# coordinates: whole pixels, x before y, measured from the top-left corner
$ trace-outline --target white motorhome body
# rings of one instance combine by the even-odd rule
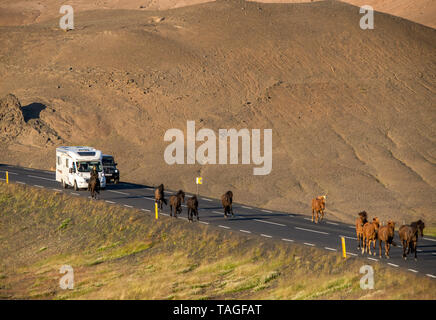
[[[65,146],[56,148],[56,181],[60,182],[65,189],[68,186],[74,187],[75,191],[82,188],[88,188],[88,184],[90,177],[90,172],[93,166],[96,165],[99,176],[101,188],[106,188],[106,179],[103,171],[102,160],[102,152],[91,147],[71,146]]]

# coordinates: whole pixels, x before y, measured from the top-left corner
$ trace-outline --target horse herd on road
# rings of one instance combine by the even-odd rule
[[[368,220],[367,212],[363,211],[359,213],[355,223],[358,245],[358,249],[361,249],[362,255],[366,252],[371,256],[371,243],[374,250],[374,255],[376,255],[376,243],[379,242],[379,257],[382,258],[382,243],[385,242],[385,254],[386,258],[390,258],[389,254],[391,245],[397,246],[393,240],[395,235],[395,221],[389,220],[387,224],[382,226],[378,218],[374,217],[370,223]],[[408,225],[402,225],[399,230],[399,235],[403,250],[403,258],[407,260],[407,256],[410,252],[414,253],[415,260],[417,260],[417,247],[418,235],[423,236],[423,232],[425,225],[421,219]],[[326,200],[326,194],[312,199],[312,222],[318,223],[318,222],[323,220]]]
[[[380,221],[376,216],[369,222],[367,213],[363,211],[359,213],[355,223],[358,247],[362,254],[376,255],[376,243],[379,242],[379,256],[382,257],[382,244],[384,241],[385,247],[385,255],[389,260],[390,246],[397,246],[393,240],[395,235],[395,221],[389,220],[386,225],[381,225]],[[417,248],[418,236],[423,237],[423,232],[425,225],[421,219],[408,225],[402,225],[399,230],[399,235],[403,250],[403,258],[407,260],[407,256],[410,252],[414,253],[415,260],[417,260]],[[312,199],[312,222],[318,223],[324,219],[324,213],[326,205],[326,194]],[[176,217],[182,213],[182,203],[185,203],[185,191],[180,190],[169,198],[170,215]],[[187,199],[186,205],[188,212],[188,221],[193,222],[195,217],[199,222],[198,205],[198,200],[196,194]],[[233,195],[232,191],[228,191],[220,197],[224,212],[224,217],[228,218],[229,215],[234,216],[232,205],[233,199]],[[155,191],[155,201],[160,209],[163,209],[163,204],[168,205],[165,196],[164,184],[160,184]],[[95,187],[94,183],[90,183],[90,188],[92,199]],[[371,243],[375,252],[371,253]]]
[[[174,217],[176,217],[182,213],[182,205],[185,201],[185,193],[183,190],[179,190],[176,195],[172,195],[169,199],[170,207],[170,216],[173,216],[173,209],[174,211]],[[194,195],[188,199],[186,203],[188,212],[188,220],[192,223],[195,215],[196,220],[199,221],[198,208],[198,200],[196,195]],[[221,199],[224,211],[224,216],[227,218],[230,214],[234,217],[232,206],[233,193],[231,191],[227,191],[226,193],[222,195]],[[164,186],[162,183],[155,191],[155,201],[160,209],[163,209],[163,204],[167,205],[167,201],[165,198],[165,193]]]

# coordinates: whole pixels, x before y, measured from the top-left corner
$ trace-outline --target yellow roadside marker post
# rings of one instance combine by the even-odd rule
[[[6,182],[8,185],[8,171],[6,171]]]
[[[343,237],[341,237],[342,243],[342,247],[343,257],[346,258],[346,253],[345,238]]]
[[[158,217],[158,205],[156,201],[155,203],[155,218],[157,221]]]
[[[202,177],[196,177],[197,192],[197,197],[199,195],[198,190],[198,185],[201,184],[202,184]]]

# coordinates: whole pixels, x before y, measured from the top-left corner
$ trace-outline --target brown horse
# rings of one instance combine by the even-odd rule
[[[234,216],[232,208],[232,201],[233,195],[232,191],[227,191],[226,193],[221,196],[221,199],[224,210],[224,214],[225,218],[227,218],[227,214],[230,214],[231,212],[232,217]]]
[[[378,236],[378,232],[380,224],[379,220],[376,216],[371,223],[367,222],[363,227],[363,242],[362,253],[363,255],[366,250],[371,256],[371,242],[373,243],[374,251],[374,255],[376,255],[376,241]]]
[[[100,192],[100,182],[98,176],[99,175],[91,175],[90,179],[88,183],[88,191],[90,191],[91,195],[91,199],[97,199],[97,194],[101,193]]]
[[[199,221],[198,210],[198,200],[195,194],[194,196],[193,196],[187,200],[188,215],[188,219],[191,223],[193,220],[193,215],[195,215],[197,219],[197,221]]]
[[[408,225],[404,225],[400,227],[399,232],[400,239],[402,243],[403,249],[403,257],[406,261],[407,258],[406,253],[406,249],[408,249],[407,254],[409,254],[411,250],[414,254],[415,262],[417,259],[417,249],[418,233],[422,237],[424,236],[423,232],[425,225],[422,220],[415,221],[417,222],[412,222],[410,226]]]
[[[164,186],[162,183],[155,191],[155,202],[157,202],[159,207],[159,209],[163,209],[163,202],[166,206],[167,204],[167,200],[165,199],[164,190]]]
[[[392,245],[396,246],[395,242],[393,241],[395,228],[395,224],[396,223],[391,220],[389,220],[386,226],[381,226],[378,231],[379,249],[379,255],[381,259],[382,257],[382,243],[384,240],[385,244],[385,255],[388,260],[390,258],[389,253],[390,249],[390,245]]]
[[[363,226],[368,222],[367,218],[367,214],[366,211],[363,211],[357,214],[360,216],[357,218],[355,223],[356,227],[356,232],[358,244],[358,250],[359,248],[360,250],[363,245]]]
[[[322,221],[324,217],[324,213],[326,200],[326,195],[322,195],[324,196],[319,196],[313,199],[312,200],[312,222],[314,222],[314,214],[315,216],[315,223],[318,223],[318,220],[321,221]],[[319,215],[321,215],[321,219],[319,220]],[[315,214],[316,212],[316,216]]]
[[[170,216],[172,216],[173,206],[174,208],[174,217],[178,218],[177,217],[177,214],[179,214],[182,212],[182,208],[181,203],[183,202],[184,204],[185,193],[181,190],[179,190],[176,195],[172,195],[170,198]]]

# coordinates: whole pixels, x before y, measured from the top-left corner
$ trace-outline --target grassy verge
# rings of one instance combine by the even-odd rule
[[[101,201],[94,201],[24,186],[0,183],[0,298],[65,299],[410,299],[436,299],[436,282],[428,278],[374,264],[375,276],[375,290],[360,290],[360,267],[368,262],[357,258],[344,260],[339,254],[327,253],[323,250],[269,240],[264,240],[259,237],[218,230],[213,227],[162,217],[157,222],[151,214],[116,206],[109,206]],[[74,290],[62,290],[58,283],[62,276],[59,272],[61,265],[71,265],[74,270]]]

